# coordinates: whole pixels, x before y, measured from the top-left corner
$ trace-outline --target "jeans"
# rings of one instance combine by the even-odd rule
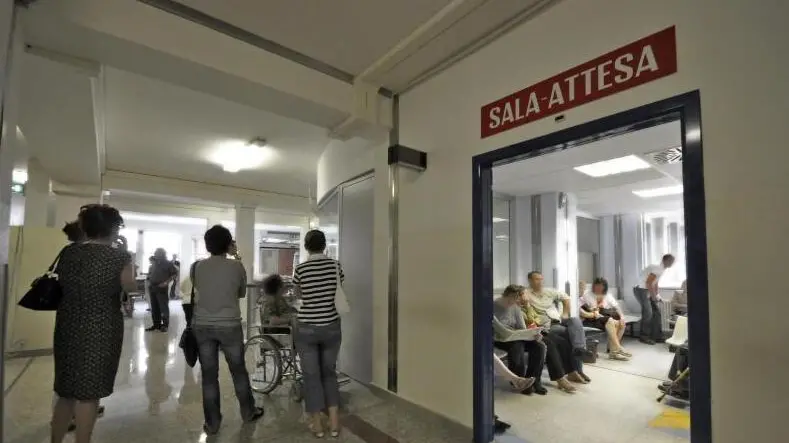
[[[150,286],[150,300],[152,320],[154,327],[168,327],[170,318],[169,307],[169,300],[168,289],[152,285]]]
[[[342,340],[341,322],[339,320],[328,325],[319,326],[303,323],[297,325],[295,333],[295,345],[300,359],[305,391],[305,409],[307,413],[316,413],[330,407],[338,407],[340,401],[339,386],[336,368],[337,360]]]
[[[634,287],[634,296],[641,306],[641,313],[640,334],[642,339],[647,339],[656,340],[663,339],[662,322],[662,316],[657,301],[651,297],[648,290],[640,287]]]
[[[507,352],[507,361],[508,369],[517,376],[522,377],[533,377],[539,382],[545,363],[545,344],[538,341],[515,341],[511,342],[495,342],[493,346]],[[526,356],[528,353],[528,360]]]
[[[231,374],[243,421],[249,421],[253,419],[256,412],[256,408],[248,372],[245,365],[244,352],[244,341],[242,325],[227,327],[194,325],[193,329],[199,348],[199,360],[201,365],[203,405],[206,429],[215,433],[221,425],[222,417],[220,404],[219,369],[219,348],[223,352]]]

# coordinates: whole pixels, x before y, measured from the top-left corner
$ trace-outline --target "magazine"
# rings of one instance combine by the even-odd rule
[[[524,341],[532,341],[537,340],[541,333],[542,329],[538,328],[528,329],[511,329],[503,324],[494,317],[493,323],[496,340],[501,342]]]

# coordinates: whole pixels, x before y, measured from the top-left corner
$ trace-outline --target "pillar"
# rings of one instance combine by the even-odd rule
[[[34,226],[41,227],[49,225],[48,218],[51,193],[51,183],[49,174],[47,172],[36,159],[32,158],[28,161],[27,168],[28,179],[25,189],[25,211],[24,222],[25,226]]]
[[[518,284],[527,284],[527,274],[533,270],[532,255],[533,250],[532,243],[532,225],[531,196],[521,196],[511,200],[512,207],[510,211],[511,217],[510,231],[511,235],[510,242],[511,282]]]
[[[238,247],[238,251],[242,258],[242,262],[246,271],[248,283],[252,281],[254,277],[255,219],[255,208],[249,207],[237,206],[235,213],[235,239]],[[247,297],[240,301],[242,320],[249,326],[251,322],[247,322],[248,314],[255,301]]]
[[[577,315],[578,295],[578,261],[577,228],[577,199],[574,194],[563,193],[566,199],[560,203],[562,193],[556,193],[540,194],[540,238],[542,265],[542,270],[546,285],[567,293],[571,296],[571,315]]]

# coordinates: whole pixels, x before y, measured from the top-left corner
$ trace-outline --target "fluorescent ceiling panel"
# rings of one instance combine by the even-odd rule
[[[667,196],[678,195],[683,193],[683,185],[675,185],[677,186],[672,186],[649,189],[643,190],[639,190],[633,191],[633,195],[634,194],[642,198],[650,198]]]
[[[494,223],[507,222],[508,220],[508,219],[497,217],[493,217],[493,221]]]
[[[640,170],[649,169],[650,165],[644,160],[634,155],[628,156],[602,161],[580,166],[573,168],[577,171],[589,176],[596,178]]]

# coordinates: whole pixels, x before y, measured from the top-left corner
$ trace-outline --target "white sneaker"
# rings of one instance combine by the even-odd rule
[[[618,351],[614,351],[609,353],[609,359],[614,360],[623,361],[627,361],[631,360],[627,356],[623,354]]]

